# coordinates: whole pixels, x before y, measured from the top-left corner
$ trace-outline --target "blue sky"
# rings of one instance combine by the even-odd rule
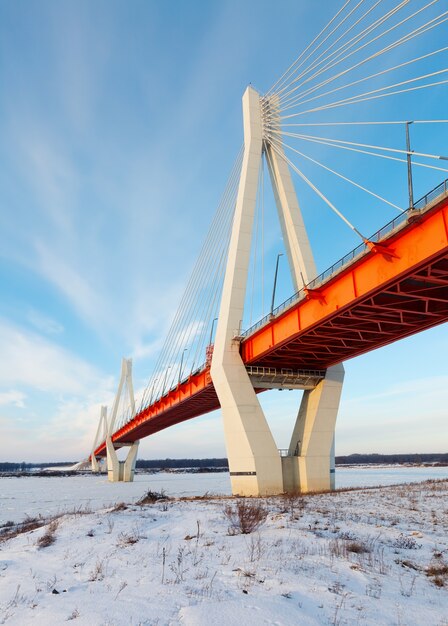
[[[135,387],[144,386],[204,238],[242,140],[241,96],[249,82],[265,92],[343,3],[319,3],[319,12],[314,1],[191,1],[28,1],[0,3],[0,429],[0,458],[8,461],[81,459],[89,451],[102,404],[111,403],[123,355],[134,358]],[[337,427],[337,453],[446,451],[447,445],[448,332],[445,325],[347,363],[345,387]],[[214,414],[175,427],[141,442],[141,458],[225,455],[220,415]],[[359,243],[299,181],[297,189],[320,271]],[[401,205],[406,202],[405,167],[387,162],[372,163],[359,156],[337,154],[319,145],[309,152]],[[348,113],[358,119],[423,119],[446,117],[446,85],[355,107]],[[360,227],[372,232],[396,215],[392,209],[332,180],[306,163],[302,168]],[[300,394],[273,392],[261,398],[280,448],[287,446]],[[446,126],[412,128],[415,149],[439,154],[448,153]],[[380,137],[371,129],[331,136],[403,147],[402,127]],[[445,25],[403,55],[414,56],[446,44]],[[417,197],[445,178],[442,172],[426,171],[414,174]],[[282,244],[273,219],[267,243],[266,265],[272,268]],[[286,268],[281,269],[278,299],[291,295]],[[446,67],[446,55],[425,65],[423,71]]]

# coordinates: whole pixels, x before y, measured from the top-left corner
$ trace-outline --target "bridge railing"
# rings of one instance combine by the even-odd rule
[[[378,243],[397,228],[407,221],[410,211],[421,210],[438,197],[447,192],[448,188],[448,178],[413,204],[413,207],[405,211],[389,222],[371,236],[368,240],[369,242]],[[306,285],[307,289],[315,289],[322,283],[327,280],[364,253],[369,250],[368,246],[364,243],[362,243],[344,256]],[[271,313],[265,316],[245,331],[239,335],[244,338],[250,335],[274,317],[286,309],[292,304],[300,300],[306,296],[304,289],[301,289],[274,309]]]
[[[430,203],[435,199],[448,191],[448,179],[447,179],[433,189],[424,196],[414,204],[414,209],[421,209]]]

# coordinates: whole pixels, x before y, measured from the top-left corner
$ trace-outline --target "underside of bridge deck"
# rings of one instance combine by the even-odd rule
[[[358,303],[339,310],[328,319],[299,334],[252,363],[257,366],[323,369],[444,322],[448,319],[448,254],[437,257],[417,268],[409,275],[381,287],[377,292],[363,299]]]

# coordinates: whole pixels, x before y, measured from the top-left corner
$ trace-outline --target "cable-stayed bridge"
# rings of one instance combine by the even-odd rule
[[[249,86],[243,97],[244,145],[237,158],[208,235],[146,389],[139,400],[135,401],[130,360],[123,360],[120,384],[109,416],[103,406],[91,457],[93,469],[98,469],[97,458],[106,455],[110,480],[132,480],[139,440],[158,431],[216,409],[222,410],[233,492],[248,495],[279,493],[283,491],[329,489],[334,483],[334,430],[344,376],[343,361],[448,321],[448,197],[444,157],[440,153],[412,150],[410,132],[411,124],[443,129],[448,120],[431,118],[418,120],[402,112],[405,103],[413,114],[414,99],[422,92],[445,94],[447,46],[433,48],[448,19],[448,11],[441,11],[438,2],[393,2],[386,12],[380,2],[352,2],[348,0],[273,86],[263,95]],[[360,241],[358,246],[319,275],[293,182],[304,184]],[[289,268],[293,295],[279,306],[274,306],[280,253],[277,259],[270,309],[256,323],[243,327],[243,320],[252,320],[255,300],[266,301],[265,284],[257,279],[264,274],[265,170],[269,176]],[[395,212],[395,217],[373,235],[365,235],[362,216],[350,209],[354,195],[347,193],[344,206],[336,205],[330,194],[321,190],[318,173],[312,178],[303,171],[309,162]],[[271,389],[303,389],[304,393],[287,454],[280,456],[256,394]],[[393,201],[358,180],[355,171],[342,170],[345,160],[336,153],[356,154],[356,164],[382,162],[382,172],[402,167],[402,177],[392,183],[405,189],[406,203]],[[414,202],[414,172],[418,169],[440,177],[444,181]],[[401,128],[406,146],[391,146],[387,138]],[[326,133],[364,131],[362,138],[326,137]],[[116,448],[130,447],[127,460],[119,463]],[[361,119],[354,105],[362,105],[372,118]],[[386,130],[385,145],[377,144],[379,134]],[[321,154],[331,155],[330,165],[323,164]],[[388,101],[386,109],[376,102]]]

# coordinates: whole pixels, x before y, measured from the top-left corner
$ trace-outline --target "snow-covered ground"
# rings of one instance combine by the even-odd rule
[[[61,477],[57,476],[47,477],[0,478],[0,524],[10,521],[16,522],[22,520],[25,515],[33,516],[40,515],[46,516],[70,509],[87,506],[96,509],[122,501],[135,502],[149,489],[156,491],[164,490],[169,496],[188,496],[209,494],[230,495],[230,479],[228,473],[193,474],[160,472],[153,474],[137,474],[133,483],[108,483],[106,475],[80,475]],[[336,468],[336,487],[370,486],[385,485],[425,480],[432,478],[448,478],[448,467],[429,468],[425,467],[383,466],[373,467],[360,467]]]
[[[132,504],[123,510],[105,510],[60,517],[52,532],[45,526],[0,543],[0,623],[10,626],[77,624],[91,626],[158,625],[215,626],[303,625],[448,626],[448,480],[287,499],[282,497],[263,500],[220,498],[158,502],[142,506]],[[252,534],[237,534],[224,508],[237,506],[238,501],[267,508],[266,521]],[[54,535],[54,543],[45,547],[38,546],[43,535]]]

